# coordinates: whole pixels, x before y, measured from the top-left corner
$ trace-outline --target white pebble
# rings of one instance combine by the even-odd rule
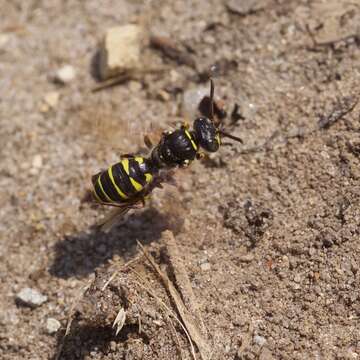
[[[63,84],[67,84],[74,80],[76,73],[74,67],[70,65],[66,65],[59,69],[58,69],[55,75],[55,80],[60,83]]]
[[[10,36],[9,35],[4,33],[0,33],[0,49],[5,49],[5,48],[7,45],[10,39]]]
[[[211,264],[208,262],[204,263],[200,265],[201,270],[205,272],[210,270],[211,268]]]
[[[254,343],[260,346],[264,346],[262,345],[266,344],[267,340],[263,337],[258,335],[255,335],[253,341],[254,339]]]
[[[46,323],[46,330],[48,334],[53,334],[57,332],[60,328],[61,327],[61,323],[57,320],[54,318],[47,318]]]
[[[59,92],[53,91],[46,94],[45,94],[44,98],[44,102],[49,106],[52,108],[55,108],[58,104],[60,96]]]
[[[23,288],[16,296],[16,300],[25,305],[32,307],[37,307],[41,305],[45,302],[47,301],[47,296],[43,295],[38,291],[34,289],[28,288]]]
[[[43,165],[43,160],[41,155],[40,154],[36,154],[38,155],[35,155],[32,162],[32,166],[33,168],[38,169],[42,167]]]

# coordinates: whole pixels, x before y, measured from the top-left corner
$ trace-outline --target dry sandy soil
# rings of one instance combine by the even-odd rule
[[[314,359],[358,359],[360,355],[360,280],[359,209],[360,105],[356,105],[360,87],[360,7],[357,1],[312,0],[214,1],[151,1],[1,0],[0,91],[0,219],[0,359],[194,359]],[[242,138],[245,144],[224,145],[217,154],[177,172],[178,186],[156,191],[146,209],[133,212],[108,234],[98,232],[94,225],[108,210],[84,201],[92,174],[117,161],[122,153],[138,152],[142,145],[142,134],[151,127],[163,129],[182,119],[180,110],[184,91],[207,84],[203,72],[216,62],[220,66],[215,90],[230,111],[238,104],[238,116],[226,122],[229,130]],[[98,42],[109,27],[130,22],[142,24],[148,32],[171,37],[186,56],[183,62],[145,45],[143,57],[144,66],[161,69],[161,74],[150,74],[92,94]],[[143,244],[186,306],[185,315],[137,245],[137,240]],[[47,302],[33,309],[16,302],[16,293],[28,286],[47,296]],[[53,72],[68,63],[76,69],[76,78],[64,87],[53,82]],[[121,307],[126,313],[125,325],[116,337],[111,325]],[[52,108],[44,106],[44,96],[54,91],[60,94],[59,103]],[[62,325],[57,334],[48,334],[46,319],[55,317]],[[82,297],[80,290],[96,277],[95,281]],[[69,315],[73,320],[66,338],[64,334]],[[175,241],[163,235],[168,228],[175,234]],[[183,324],[192,335],[193,352]]]

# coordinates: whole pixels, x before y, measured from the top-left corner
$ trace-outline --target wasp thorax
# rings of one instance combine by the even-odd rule
[[[208,118],[204,117],[200,117],[195,120],[193,126],[196,138],[200,146],[205,150],[209,152],[216,152],[219,148],[220,144],[220,140],[218,131],[216,127],[212,121]]]

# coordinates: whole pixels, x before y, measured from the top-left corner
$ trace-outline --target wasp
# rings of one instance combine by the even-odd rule
[[[93,192],[96,201],[101,204],[117,207],[116,217],[122,216],[129,210],[145,206],[145,200],[156,187],[162,188],[162,183],[172,181],[173,169],[190,166],[191,162],[204,156],[204,152],[215,152],[220,149],[222,136],[242,143],[241,139],[226,132],[221,129],[221,121],[214,121],[214,108],[216,104],[214,100],[214,82],[210,77],[210,110],[208,116],[201,116],[195,119],[191,129],[188,123],[183,123],[179,129],[164,132],[158,144],[154,146],[149,138],[145,137],[145,144],[151,149],[147,157],[127,154],[120,157],[120,161],[107,169],[92,176]],[[105,231],[108,223],[112,225],[113,214],[105,223]]]

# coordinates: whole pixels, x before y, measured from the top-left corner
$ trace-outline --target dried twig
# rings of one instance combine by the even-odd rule
[[[191,337],[197,346],[201,355],[202,359],[209,359],[210,349],[205,339],[203,338],[201,333],[185,306],[179,294],[167,275],[163,272],[161,270],[153,258],[145,249],[139,241],[137,243],[150,263],[161,279],[165,287],[169,293],[174,302],[178,312],[181,318]]]
[[[138,285],[144,289],[162,306],[163,310],[167,311],[163,313],[168,317],[170,314],[183,330],[189,342],[191,349],[191,353],[194,359],[195,360],[196,360],[196,358],[194,346],[191,338],[186,328],[179,319],[173,311],[154,293],[151,289],[140,282],[137,282]],[[145,281],[142,276],[133,269],[133,273],[142,281],[145,282]],[[179,338],[178,337],[176,331],[175,332],[175,333],[180,353],[182,354]]]
[[[192,315],[200,322],[204,334],[207,331],[205,326],[199,310],[199,305],[194,294],[190,281],[183,263],[180,256],[175,237],[171,231],[164,231],[163,235],[164,241],[167,245],[167,249],[169,257],[169,260],[172,265],[178,288],[180,291],[185,304]]]
[[[109,79],[102,81],[93,87],[90,91],[94,93],[123,83],[130,80],[141,80],[145,74],[158,74],[164,72],[164,69],[147,69],[141,70],[142,69],[138,69],[126,72],[125,72],[118,75]]]
[[[179,45],[175,41],[169,37],[152,35],[150,38],[150,45],[154,48],[159,50],[167,57],[179,63],[180,64],[184,64],[196,69],[196,63],[187,51],[181,49]]]
[[[346,96],[339,100],[335,105],[332,111],[328,115],[324,115],[320,116],[318,123],[318,127],[321,129],[327,129],[353,110],[359,101],[359,97],[350,96]]]

